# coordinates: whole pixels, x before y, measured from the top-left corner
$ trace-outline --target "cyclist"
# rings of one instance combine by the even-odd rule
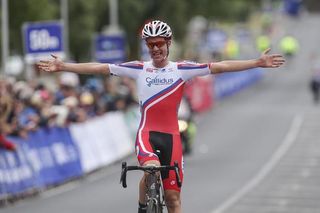
[[[293,56],[297,53],[299,49],[299,45],[298,41],[295,37],[288,35],[287,35],[280,40],[280,44],[279,45],[280,49],[284,55],[289,56],[287,57]]]
[[[259,52],[266,50],[267,48],[271,47],[271,43],[269,37],[270,36],[265,35],[261,35],[257,37],[256,42],[256,47]]]
[[[265,50],[259,59],[225,61],[203,64],[191,62],[174,62],[168,60],[169,50],[172,40],[172,32],[169,25],[161,21],[155,20],[144,25],[141,35],[145,41],[151,57],[151,61],[135,61],[118,64],[86,63],[65,63],[55,56],[50,60],[41,61],[37,64],[39,69],[47,72],[68,71],[80,74],[111,74],[119,76],[127,76],[136,79],[142,116],[139,128],[137,134],[135,147],[138,160],[141,165],[153,164],[158,165],[173,165],[176,160],[179,164],[181,179],[183,179],[183,163],[182,150],[177,119],[177,109],[183,94],[183,87],[186,81],[196,76],[200,76],[225,72],[239,71],[257,67],[277,68],[283,64],[285,60],[280,54],[268,54],[270,49]],[[166,203],[169,213],[181,213],[180,189],[177,185],[174,172],[171,171],[162,175]],[[145,194],[145,174],[140,182],[139,203],[139,213],[145,212],[145,205],[146,201]],[[160,157],[155,154],[155,150],[160,150]]]
[[[310,89],[312,93],[314,102],[316,104],[318,104],[320,100],[320,63],[317,61],[316,61],[313,66],[312,69],[312,76],[310,82]]]

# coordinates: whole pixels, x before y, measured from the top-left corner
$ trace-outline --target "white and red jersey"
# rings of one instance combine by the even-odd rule
[[[141,108],[142,117],[139,130],[148,130],[172,133],[178,133],[177,114],[177,110],[183,94],[183,87],[186,81],[196,76],[202,76],[210,73],[209,65],[185,61],[183,62],[169,62],[168,65],[162,68],[157,68],[153,66],[152,61],[145,62],[135,61],[114,65],[109,65],[112,74],[120,76],[127,76],[135,79],[137,83],[139,100]]]
[[[183,161],[181,139],[179,133],[177,113],[180,102],[183,95],[183,89],[185,82],[193,77],[205,75],[210,73],[209,65],[190,62],[169,62],[168,65],[162,68],[157,68],[153,66],[151,61],[145,62],[134,61],[116,65],[109,65],[112,74],[120,76],[127,76],[136,80],[138,89],[138,93],[142,116],[139,128],[137,134],[135,147],[138,160],[141,165],[154,160],[158,161],[164,165],[173,165],[175,161],[178,163],[181,180],[183,180]],[[161,174],[164,188],[165,190],[170,189],[181,191],[175,180],[175,175],[173,171]],[[160,156],[156,155],[156,150],[160,151]]]

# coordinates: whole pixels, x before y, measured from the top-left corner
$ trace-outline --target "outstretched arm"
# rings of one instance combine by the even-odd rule
[[[211,63],[210,69],[212,74],[214,74],[226,72],[230,72],[241,71],[249,69],[258,67],[269,68],[277,68],[284,64],[285,60],[282,55],[278,54],[268,54],[270,50],[270,48],[268,48],[268,49],[264,51],[260,57],[261,58],[249,60],[234,60],[217,62]]]
[[[67,63],[62,61],[61,59],[54,55],[52,55],[52,59],[50,60],[43,60],[38,63],[37,62],[37,67],[42,71],[49,72],[53,72],[66,71],[73,72],[79,74],[108,74],[110,73],[109,66],[108,64],[96,63]]]

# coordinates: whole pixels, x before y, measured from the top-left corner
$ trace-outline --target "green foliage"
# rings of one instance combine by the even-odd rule
[[[81,0],[69,0],[69,44],[71,52],[71,56],[74,60],[79,61],[87,60],[90,58],[91,50],[91,42],[93,34],[96,31],[95,26],[96,19],[95,8],[95,1]]]
[[[187,22],[186,4],[184,0],[175,0],[177,1],[167,0],[158,1],[152,0],[138,0],[134,1],[130,0],[121,0],[119,5],[120,11],[120,23],[127,32],[127,39],[129,43],[131,51],[130,58],[137,58],[137,53],[138,43],[141,29],[144,23],[149,20],[159,19],[169,23],[174,29],[174,36],[181,37],[185,27],[179,24]]]
[[[129,59],[137,58],[139,36],[141,28],[146,20],[155,19],[160,19],[167,22],[172,26],[175,39],[179,40],[183,39],[188,21],[195,15],[202,15],[214,21],[226,21],[230,22],[237,21],[245,21],[252,10],[259,6],[260,1],[252,0],[154,0],[119,0],[119,24],[126,33],[128,44],[129,42]],[[71,57],[77,61],[85,61],[90,60],[92,39],[95,32],[100,32],[105,26],[109,24],[109,0],[69,0],[69,42]],[[22,54],[22,37],[21,28],[24,22],[28,22],[50,20],[56,20],[60,18],[60,0],[9,0],[9,9],[10,43],[11,53],[14,52]]]
[[[245,21],[248,17],[250,13],[255,7],[259,5],[259,1],[253,0],[186,0],[134,0],[136,1],[128,0],[119,0],[120,15],[120,23],[127,33],[129,44],[132,51],[129,58],[136,58],[138,37],[141,27],[146,20],[160,19],[168,23],[172,27],[175,39],[179,40],[183,39],[188,21],[195,15],[202,15],[212,20],[235,21]]]
[[[58,6],[55,1],[51,0],[22,0],[24,1],[18,0],[8,0],[9,13],[10,39],[10,48],[13,52],[21,54],[23,51],[22,42],[22,27],[25,22],[43,21],[52,20],[56,20],[58,16]]]

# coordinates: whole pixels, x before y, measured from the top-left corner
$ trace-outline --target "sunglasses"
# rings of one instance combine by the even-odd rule
[[[153,49],[156,45],[157,48],[161,48],[163,46],[168,42],[165,41],[159,41],[155,42],[146,42],[146,45],[149,47],[147,48]]]

